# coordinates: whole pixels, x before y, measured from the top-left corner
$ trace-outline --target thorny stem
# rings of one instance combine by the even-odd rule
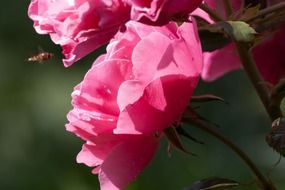
[[[208,13],[211,18],[216,22],[223,21],[224,19],[215,11],[209,7],[206,3],[202,3],[199,7],[200,8],[207,13]]]
[[[247,44],[243,42],[235,42],[236,47],[241,60],[241,62],[245,71],[250,79],[258,94],[270,118],[273,121],[277,118],[281,116],[281,110],[273,111],[270,106],[271,102],[270,98],[269,91],[263,79],[254,62],[251,54],[249,51],[248,44]]]
[[[184,118],[184,121],[191,123],[196,127],[215,137],[225,144],[227,146],[239,156],[251,170],[254,173],[258,180],[263,190],[276,190],[276,189],[272,183],[263,176],[263,175],[254,163],[248,156],[246,153],[230,140],[224,136],[224,135],[214,128],[208,127],[203,121],[195,119]]]
[[[236,47],[241,60],[241,62],[245,71],[249,77],[257,92],[270,118],[273,122],[276,118],[282,116],[280,109],[276,109],[271,107],[270,93],[266,86],[264,81],[253,60],[252,56],[249,50],[248,44],[241,42],[235,42]],[[275,12],[281,10],[285,10],[285,2],[284,2],[277,4],[268,8],[259,11],[258,15],[252,19],[246,21],[254,21],[254,20]],[[207,4],[202,4],[201,3],[200,8],[206,12],[217,22],[224,21],[222,17],[214,10],[210,8]],[[226,1],[228,0],[223,0],[225,7],[230,6],[229,2]]]
[[[263,19],[256,22],[252,23],[252,25],[254,28],[258,33],[262,33],[268,31],[276,31],[276,29],[280,28],[281,25],[285,23],[285,11],[284,14],[279,14],[279,15],[275,17],[274,15],[272,16],[268,16]]]
[[[270,14],[275,14],[280,11],[284,11],[285,9],[285,2],[281,2],[281,3],[276,4],[265,9],[259,11],[257,15],[254,17],[250,18],[247,20],[244,21],[246,22],[251,22],[257,19],[262,18]]]
[[[284,10],[285,6],[285,2],[280,2],[280,3],[273,5],[267,8],[260,11],[259,10],[258,16],[264,16],[271,13],[276,13],[274,12]]]
[[[233,11],[232,6],[230,0],[223,0],[224,8],[228,19],[228,17],[230,17],[233,13]]]
[[[250,79],[256,90],[270,118],[273,121],[281,115],[280,109],[274,110],[270,107],[271,103],[270,97],[270,93],[266,86],[264,81],[253,60],[248,44],[243,42],[239,42],[235,41],[235,44],[242,63],[244,69]],[[221,141],[226,145],[240,157],[247,165],[256,176],[263,190],[276,190],[273,184],[264,177],[252,160],[248,157],[246,153],[241,150],[240,148],[218,131],[205,125],[202,121],[198,120],[192,120],[188,121],[195,125],[194,126],[199,128],[212,135]],[[263,17],[267,15],[281,10],[285,10],[285,2],[276,5],[262,10],[254,17],[246,21],[251,22],[255,20]],[[200,8],[209,14],[216,22],[223,21],[222,17],[218,13],[207,6],[206,4],[201,4]],[[223,0],[226,13],[230,16],[230,11],[229,7],[231,8],[229,1]]]

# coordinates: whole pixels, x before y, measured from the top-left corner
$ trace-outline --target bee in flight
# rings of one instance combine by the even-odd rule
[[[46,52],[42,52],[40,53],[35,55],[27,59],[28,62],[36,62],[43,63],[41,62],[46,61],[51,59],[55,56],[54,55],[53,53]]]

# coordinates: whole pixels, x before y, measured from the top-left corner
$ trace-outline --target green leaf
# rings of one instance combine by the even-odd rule
[[[182,190],[226,190],[232,188],[233,188],[239,185],[239,183],[235,181],[234,180],[217,177],[212,177],[210,178],[204,179],[200,181],[194,183],[191,187],[185,188]]]
[[[241,21],[225,21],[227,22],[222,22],[221,21],[220,26],[223,27],[227,34],[231,36],[235,41],[240,42],[251,42],[254,40],[256,32],[251,26],[246,23]]]

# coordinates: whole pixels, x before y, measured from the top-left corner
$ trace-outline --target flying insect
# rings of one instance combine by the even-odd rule
[[[39,53],[28,58],[27,61],[30,62],[37,62],[41,63],[48,60],[52,59],[54,56],[54,54],[52,53],[46,52],[42,52],[40,53]]]

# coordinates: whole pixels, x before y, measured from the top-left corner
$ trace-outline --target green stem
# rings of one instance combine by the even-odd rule
[[[233,11],[231,3],[229,0],[223,0],[224,8],[228,19],[233,13]]]
[[[268,114],[272,121],[281,116],[281,112],[280,109],[276,111],[277,110],[273,111],[270,105],[271,103],[269,91],[264,80],[263,79],[254,62],[251,54],[249,51],[248,44],[243,42],[235,42],[236,47],[242,63],[244,69],[256,90]]]
[[[194,126],[206,132],[220,140],[222,142],[238,155],[245,163],[251,170],[254,173],[258,180],[260,185],[263,190],[276,190],[276,189],[272,183],[264,177],[262,173],[260,172],[258,168],[254,163],[247,155],[243,150],[242,150],[235,144],[227,138],[221,133],[214,128],[209,127],[201,121],[196,119],[190,119],[184,118],[186,122],[192,123],[193,125]]]
[[[222,21],[224,20],[217,12],[212,9],[205,3],[204,3],[200,5],[199,8],[206,12],[207,13],[208,13],[211,18],[216,22]]]

